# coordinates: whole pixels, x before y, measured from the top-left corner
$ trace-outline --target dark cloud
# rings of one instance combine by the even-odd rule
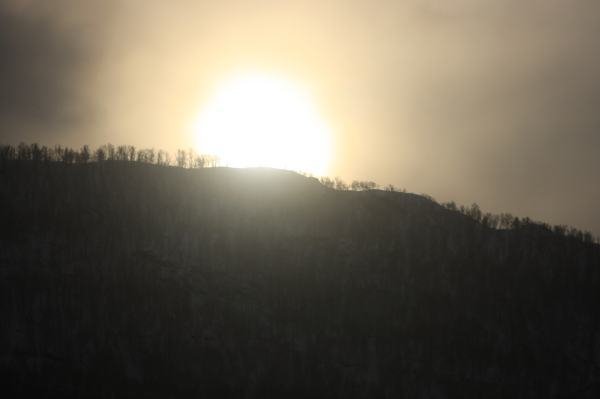
[[[45,141],[46,138],[52,142],[90,116],[85,104],[86,99],[80,95],[79,86],[83,74],[90,58],[89,52],[74,33],[63,29],[52,16],[45,12],[31,12],[27,9],[17,9],[8,3],[0,6],[0,136],[4,141],[33,140]]]

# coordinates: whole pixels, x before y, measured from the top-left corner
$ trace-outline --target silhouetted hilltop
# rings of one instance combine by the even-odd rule
[[[598,397],[600,390],[600,246],[583,236],[568,235],[539,224],[512,219],[508,228],[492,228],[485,216],[472,217],[415,194],[377,190],[341,191],[326,187],[316,179],[281,170],[212,168],[186,169],[119,160],[75,163],[10,159],[0,162],[0,370],[3,389],[13,397],[36,393],[43,397],[167,397],[480,398]]]

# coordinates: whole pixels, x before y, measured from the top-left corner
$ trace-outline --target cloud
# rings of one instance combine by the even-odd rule
[[[12,142],[21,140],[32,141],[54,141],[91,117],[91,111],[80,89],[82,80],[93,55],[77,31],[62,23],[53,10],[46,5],[37,6],[34,2],[0,2],[0,87],[0,137],[3,141]],[[57,9],[61,9],[61,2],[52,2]]]

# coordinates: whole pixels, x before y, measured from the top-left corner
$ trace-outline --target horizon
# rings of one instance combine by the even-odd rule
[[[459,212],[479,223],[494,230],[511,230],[523,222],[527,225],[536,226],[561,235],[568,235],[585,241],[600,244],[600,234],[571,225],[563,224],[552,224],[547,221],[533,219],[528,215],[514,215],[509,212],[494,213],[480,207],[476,202],[461,204],[451,200],[440,202],[427,193],[418,193],[404,187],[398,187],[391,184],[383,184],[370,180],[353,180],[346,182],[338,176],[315,175],[304,171],[265,166],[236,166],[220,165],[218,160],[211,156],[197,153],[192,149],[177,151],[177,157],[173,158],[167,151],[161,150],[138,148],[131,146],[106,144],[94,149],[85,144],[80,150],[58,145],[53,147],[39,146],[36,142],[29,145],[21,142],[18,147],[0,143],[0,162],[17,161],[47,163],[88,165],[112,162],[117,163],[133,163],[143,165],[192,170],[226,169],[235,171],[272,172],[290,173],[308,179],[312,179],[327,188],[337,191],[381,191],[416,195],[433,202],[451,211]]]
[[[212,2],[185,0],[174,3],[151,3],[134,0],[89,1],[57,0],[50,4],[27,0],[0,1],[0,142],[24,142],[79,147],[86,143],[96,146],[109,142],[168,149],[193,148],[200,153],[213,153],[231,165],[288,167],[350,180],[373,180],[428,193],[441,201],[475,202],[494,213],[507,212],[600,233],[600,115],[595,108],[600,101],[600,56],[596,50],[600,29],[600,2],[589,0],[571,2],[530,0],[437,2],[422,0],[369,2],[336,0],[323,4],[307,1],[277,2],[266,0]]]

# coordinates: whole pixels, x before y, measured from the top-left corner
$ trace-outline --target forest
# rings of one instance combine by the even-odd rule
[[[600,246],[591,233],[564,226],[554,226],[507,214],[495,215],[481,211],[477,205],[440,204],[428,196],[366,182],[305,176],[288,170],[218,168],[218,160],[180,149],[172,161],[167,152],[108,145],[93,150],[21,144],[0,146],[0,380],[7,397],[172,398],[196,397],[293,398],[596,398],[600,396]]]
[[[0,163],[11,161],[56,162],[67,164],[120,161],[125,162],[132,162],[192,169],[219,166],[219,161],[217,157],[209,155],[199,154],[193,149],[178,149],[174,161],[168,151],[151,149],[138,149],[131,145],[122,145],[116,146],[109,143],[92,150],[87,144],[78,149],[62,146],[47,147],[36,143],[31,144],[21,143],[17,146],[0,144]],[[523,218],[516,217],[509,213],[494,214],[482,211],[478,204],[474,203],[469,206],[458,205],[453,201],[440,204],[450,210],[458,211],[487,227],[498,229],[518,228],[522,225],[552,231],[557,234],[573,237],[581,241],[600,243],[600,237],[595,237],[591,232],[564,225],[558,225],[552,226],[544,222],[534,221],[527,217]],[[394,185],[388,184],[383,187],[372,181],[361,181],[357,180],[347,183],[338,177],[333,178],[323,176],[318,179],[323,186],[336,190],[347,191],[383,190],[393,192],[398,190]],[[435,202],[435,199],[427,194],[420,195]],[[311,178],[311,175],[298,170],[299,173]],[[407,189],[401,189],[403,193]]]

